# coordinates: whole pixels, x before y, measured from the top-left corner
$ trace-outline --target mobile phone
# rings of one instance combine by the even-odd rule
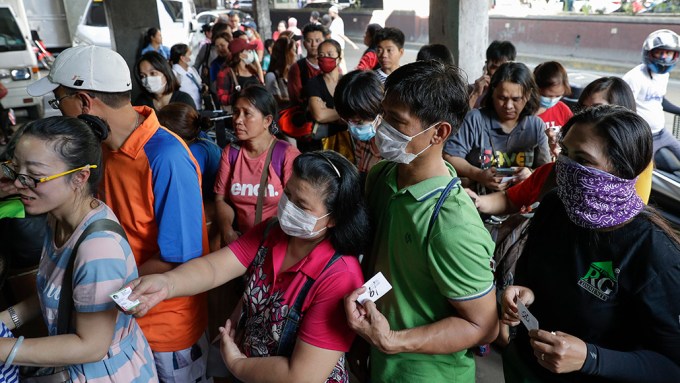
[[[495,170],[497,175],[509,176],[514,175],[516,170],[513,168],[496,168]]]

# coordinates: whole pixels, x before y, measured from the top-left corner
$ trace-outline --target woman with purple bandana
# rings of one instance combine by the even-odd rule
[[[680,381],[680,327],[677,322],[680,311],[680,240],[655,211],[645,206],[635,192],[635,180],[652,158],[652,138],[647,123],[636,114],[622,107],[604,105],[589,109],[573,117],[563,128],[562,153],[556,163],[557,190],[546,196],[532,221],[525,250],[517,265],[515,285],[507,288],[502,297],[501,322],[518,327],[517,336],[503,353],[505,382],[527,382],[540,381],[563,382],[639,381],[654,382]]]

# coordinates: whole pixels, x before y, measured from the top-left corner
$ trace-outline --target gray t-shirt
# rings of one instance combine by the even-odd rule
[[[472,165],[480,168],[517,166],[521,167],[536,168],[551,161],[551,157],[547,137],[544,131],[544,122],[536,116],[527,116],[519,120],[517,126],[509,133],[504,133],[494,110],[486,108],[472,110],[468,112],[458,133],[450,136],[445,144],[444,152],[453,156],[464,158]]]

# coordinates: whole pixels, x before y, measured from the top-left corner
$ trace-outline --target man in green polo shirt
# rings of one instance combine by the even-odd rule
[[[345,303],[348,322],[356,332],[371,343],[371,382],[475,382],[475,366],[470,347],[494,340],[498,332],[495,291],[490,263],[494,245],[469,197],[456,181],[431,228],[430,221],[442,192],[456,175],[455,170],[442,159],[442,150],[448,136],[457,132],[468,109],[467,84],[458,68],[431,61],[420,61],[400,67],[387,78],[385,98],[382,103],[384,113],[377,126],[376,143],[384,160],[376,165],[368,175],[366,187],[367,199],[375,232],[372,248],[366,260],[369,279],[380,270],[394,288],[376,303],[367,300],[363,306],[355,301],[363,288],[346,297]]]

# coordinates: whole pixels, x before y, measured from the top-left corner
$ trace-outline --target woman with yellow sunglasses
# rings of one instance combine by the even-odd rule
[[[53,117],[30,123],[17,133],[18,139],[10,161],[1,164],[3,183],[13,182],[28,214],[47,214],[48,228],[37,275],[37,294],[0,313],[0,320],[11,330],[42,315],[50,336],[30,339],[0,338],[0,361],[6,365],[57,366],[48,373],[60,375],[61,381],[156,382],[157,375],[150,347],[134,318],[117,310],[110,296],[138,276],[136,263],[126,236],[113,212],[101,201],[94,197],[101,174],[101,142],[108,134],[108,126],[99,118],[83,114],[79,118]]]

